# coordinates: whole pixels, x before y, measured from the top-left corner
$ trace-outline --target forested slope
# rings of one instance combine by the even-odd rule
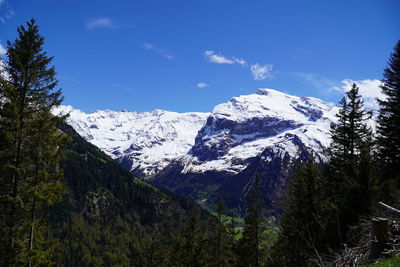
[[[175,237],[179,237],[187,222],[190,215],[194,213],[199,213],[199,223],[203,225],[210,216],[195,203],[160,190],[138,179],[115,162],[97,148],[84,140],[69,125],[62,125],[61,129],[73,139],[67,146],[67,154],[63,163],[64,177],[66,185],[66,193],[62,202],[51,208],[49,221],[51,226],[47,234],[54,239],[54,248],[57,262],[67,266],[98,265],[130,265],[135,264],[142,265],[148,253],[153,253],[150,260],[155,261],[168,259],[167,245],[172,243]]]

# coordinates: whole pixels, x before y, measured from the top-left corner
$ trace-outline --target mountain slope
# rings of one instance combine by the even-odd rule
[[[72,138],[72,142],[67,145],[67,155],[63,163],[64,177],[66,184],[66,193],[62,202],[51,208],[49,220],[50,224],[47,234],[57,245],[52,253],[56,262],[65,266],[140,266],[141,257],[147,257],[141,249],[151,240],[158,240],[157,246],[168,245],[174,235],[179,235],[183,230],[190,215],[194,212],[200,212],[199,219],[200,224],[205,225],[211,216],[195,203],[161,190],[137,178],[94,146],[83,139],[69,125],[64,125],[60,128]]]

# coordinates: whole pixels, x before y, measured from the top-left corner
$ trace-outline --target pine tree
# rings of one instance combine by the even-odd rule
[[[346,93],[346,97],[342,98],[341,103],[340,101],[341,107],[337,115],[338,119],[338,124],[332,125],[331,132],[332,142],[330,148],[331,160],[335,160],[335,164],[339,164],[342,167],[349,164],[354,164],[358,159],[362,149],[371,138],[372,132],[365,122],[371,118],[371,114],[364,109],[364,104],[361,98],[357,84],[353,83],[351,89]]]
[[[289,197],[284,215],[281,220],[280,231],[277,243],[273,247],[272,256],[275,266],[312,266],[311,259],[318,259],[318,251],[323,250],[325,245],[323,224],[325,219],[322,215],[324,202],[321,194],[323,183],[319,169],[315,164],[312,158],[306,162],[298,166],[295,177],[290,184]]]
[[[377,131],[378,135],[377,138],[379,153],[379,158],[386,180],[390,177],[396,179],[400,179],[400,41],[398,41],[394,48],[394,52],[392,53],[387,66],[384,71],[384,77],[382,87],[381,85],[382,92],[386,97],[386,99],[378,99],[380,107],[378,119]]]
[[[261,178],[257,175],[254,180],[254,185],[249,195],[247,214],[245,219],[245,223],[242,236],[238,243],[237,253],[238,255],[238,266],[246,266],[257,267],[261,265],[263,261],[265,254],[265,249],[263,246],[263,239],[264,233],[266,229],[264,220],[263,219],[263,213],[264,203],[261,197]]]
[[[204,231],[200,228],[199,219],[199,211],[196,209],[190,217],[184,230],[182,237],[175,241],[175,249],[173,257],[175,266],[196,267],[204,266],[208,260],[208,255],[205,248],[206,240]]]
[[[211,229],[208,239],[209,239],[209,244],[208,248],[210,256],[210,261],[208,265],[218,267],[227,266],[231,266],[233,257],[233,250],[232,252],[234,242],[229,235],[227,227],[225,225],[224,218],[225,208],[224,203],[222,199],[220,199],[217,204],[217,212],[216,216],[217,220],[213,217],[210,223]]]
[[[237,259],[235,251],[235,249],[237,245],[238,240],[237,239],[237,229],[236,225],[237,225],[234,218],[231,218],[231,219],[227,226],[227,239],[229,246],[230,251],[229,252],[230,256],[228,259],[228,266],[236,266],[237,264]]]
[[[40,36],[38,27],[33,19],[25,26],[18,27],[18,38],[13,42],[8,42],[5,67],[0,76],[0,95],[2,103],[0,109],[0,191],[0,201],[1,209],[4,214],[1,221],[1,259],[6,266],[16,262],[20,264],[47,264],[50,256],[43,251],[41,246],[40,231],[45,217],[44,208],[60,199],[63,191],[62,174],[59,168],[59,163],[62,156],[62,145],[67,140],[65,135],[56,127],[65,117],[52,115],[51,110],[62,102],[61,91],[56,89],[58,83],[54,67],[50,66],[52,59],[43,52],[44,38]]]
[[[367,126],[366,122],[372,115],[365,110],[363,102],[359,94],[357,85],[353,84],[351,90],[346,93],[346,97],[341,100],[341,109],[337,115],[338,119],[338,123],[331,128],[332,141],[328,151],[330,157],[326,174],[327,184],[324,188],[325,192],[325,196],[328,201],[330,209],[327,216],[331,219],[327,227],[326,232],[331,234],[335,238],[330,239],[330,244],[331,248],[337,248],[342,242],[346,241],[346,236],[349,226],[357,222],[360,216],[368,214],[370,205],[369,201],[370,183],[371,178],[370,173],[362,172],[360,166],[366,164],[365,160],[369,159],[371,153],[372,133],[371,129]]]

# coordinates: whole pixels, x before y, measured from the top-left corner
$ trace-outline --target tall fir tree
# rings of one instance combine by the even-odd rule
[[[332,126],[331,133],[332,137],[332,141],[328,151],[330,157],[326,174],[327,184],[324,188],[325,192],[325,196],[329,201],[330,212],[327,213],[331,219],[327,226],[326,232],[332,236],[329,242],[330,248],[336,248],[347,239],[347,234],[349,227],[357,222],[360,216],[368,214],[370,206],[369,200],[370,194],[371,173],[361,171],[360,166],[367,164],[365,160],[369,159],[371,152],[372,132],[366,122],[371,116],[370,112],[366,111],[357,85],[354,83],[341,102],[341,108],[337,115],[338,119],[338,123]]]
[[[178,237],[176,238],[173,251],[172,260],[174,266],[196,267],[207,266],[206,264],[208,261],[208,254],[205,248],[206,242],[206,234],[203,228],[202,230],[199,223],[199,210],[195,209],[190,217],[182,234],[182,238]]]
[[[234,260],[233,249],[234,241],[231,237],[225,224],[224,219],[225,207],[223,199],[219,199],[217,204],[217,208],[216,221],[214,217],[210,222],[211,230],[208,236],[209,242],[208,251],[209,249],[210,258],[209,265],[217,267],[232,266]]]
[[[398,41],[394,48],[394,50],[390,57],[388,64],[384,71],[384,77],[382,81],[381,89],[386,98],[384,99],[378,99],[380,107],[378,119],[377,132],[378,153],[380,164],[386,180],[390,178],[398,180],[400,179],[400,41]]]
[[[1,239],[0,258],[4,265],[19,264],[37,265],[49,263],[50,255],[44,249],[42,235],[43,224],[45,216],[45,207],[60,199],[63,191],[62,174],[59,167],[59,163],[62,156],[62,146],[67,140],[66,136],[56,126],[66,118],[52,115],[51,110],[62,102],[61,90],[56,89],[58,82],[54,67],[50,65],[53,58],[48,56],[43,50],[44,39],[39,33],[38,27],[33,19],[24,26],[18,27],[18,38],[13,42],[8,42],[5,66],[0,76],[0,95],[1,99],[0,116],[0,203],[3,214],[0,224],[1,228]]]
[[[264,202],[261,196],[261,176],[255,176],[254,181],[254,185],[249,194],[247,213],[245,219],[245,223],[242,236],[238,243],[237,249],[238,261],[237,265],[245,267],[256,267],[261,266],[265,262],[266,250],[264,246],[264,236],[266,228],[265,222],[263,216]]]
[[[324,230],[323,225],[325,219],[323,215],[323,207],[325,204],[322,198],[322,193],[323,182],[319,168],[311,157],[306,163],[300,164],[297,168],[295,177],[290,184],[289,197],[284,214],[281,220],[279,236],[277,241],[272,250],[273,266],[313,266],[312,260],[318,259],[318,252],[325,250]]]
[[[346,97],[342,98],[340,103],[341,107],[337,115],[338,119],[338,123],[336,125],[332,125],[331,132],[332,142],[330,148],[330,154],[332,163],[342,167],[340,168],[347,168],[348,166],[356,163],[362,150],[365,146],[371,139],[372,132],[370,128],[367,126],[366,121],[371,118],[371,113],[365,110],[363,101],[362,101],[357,84],[353,83],[351,89],[346,93]]]

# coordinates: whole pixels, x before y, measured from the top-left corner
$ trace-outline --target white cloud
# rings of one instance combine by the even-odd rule
[[[208,50],[204,52],[204,55],[208,61],[213,63],[220,64],[234,64],[236,63],[241,65],[244,67],[248,66],[247,65],[247,63],[244,59],[240,58],[233,57],[229,58],[220,54],[216,54],[215,52],[211,50]]]
[[[271,72],[273,67],[272,64],[262,65],[261,65],[257,63],[253,65],[252,64],[250,68],[254,79],[257,80],[264,80],[271,77],[272,76],[270,72]]]
[[[240,58],[240,59],[233,57],[235,58],[233,58],[235,62],[243,66],[243,67],[247,67],[247,62],[243,59]]]
[[[204,54],[207,60],[213,63],[220,64],[234,64],[235,62],[236,61],[227,58],[221,55],[216,54],[215,52],[211,50],[206,50]]]
[[[202,88],[208,87],[209,85],[205,83],[200,82],[200,83],[197,84],[197,87]]]
[[[339,82],[314,74],[310,73],[295,72],[291,74],[293,74],[305,80],[309,83],[316,88],[325,90],[329,92],[337,92],[344,95],[348,91],[350,90],[353,83],[357,84],[359,88],[359,94],[361,95],[365,105],[366,109],[378,110],[379,106],[375,98],[385,99],[385,95],[381,93],[380,85],[382,84],[380,80],[375,79],[355,80],[349,79],[345,79],[341,81],[341,85],[338,86]]]
[[[168,53],[163,49],[159,48],[154,45],[150,43],[143,43],[143,48],[145,48],[147,50],[154,51],[165,58],[170,60],[174,58],[174,56]]]
[[[92,19],[87,22],[85,26],[87,28],[85,29],[91,30],[97,28],[115,28],[115,26],[112,20],[108,18],[95,18],[97,19]]]
[[[359,94],[362,96],[366,109],[378,110],[379,108],[378,101],[377,103],[376,98],[385,99],[386,95],[382,94],[380,86],[382,83],[380,80],[374,79],[359,80],[357,81],[349,79],[342,80],[342,87],[333,87],[329,89],[339,92],[344,93],[350,90],[353,83],[357,84],[359,88]]]
[[[262,65],[258,63],[251,65],[245,60],[242,58],[233,57],[229,58],[224,56],[221,54],[217,54],[212,50],[208,50],[204,52],[204,54],[205,58],[210,62],[218,64],[227,64],[231,65],[234,64],[238,64],[245,68],[251,67],[250,68],[251,72],[254,79],[257,80],[264,80],[272,77],[271,70],[272,72],[273,65],[271,64]]]
[[[5,48],[0,44],[0,55],[5,55],[6,53],[7,52]]]

